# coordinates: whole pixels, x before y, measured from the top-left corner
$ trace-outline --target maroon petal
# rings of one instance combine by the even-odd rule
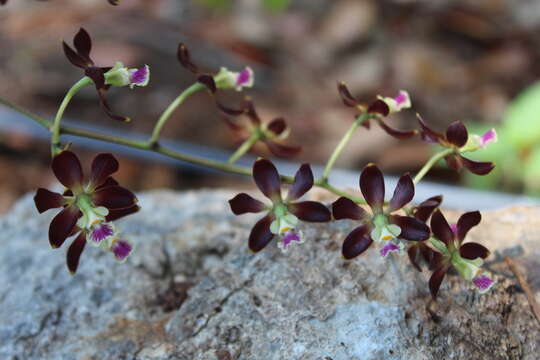
[[[334,219],[338,220],[345,219],[362,220],[368,216],[364,209],[363,209],[351,200],[344,197],[339,197],[332,205],[332,211]]]
[[[490,253],[488,249],[482,245],[474,242],[470,242],[462,245],[459,250],[461,257],[471,260],[478,258],[486,259]]]
[[[446,133],[446,137],[449,142],[454,145],[458,147],[462,147],[467,143],[468,137],[468,133],[464,124],[460,121],[455,121],[447,128]]]
[[[257,113],[255,109],[254,103],[252,101],[248,96],[244,100],[243,105],[246,114],[250,120],[255,126],[260,125],[261,121],[261,120]]]
[[[366,201],[372,209],[376,212],[382,212],[382,206],[384,202],[385,187],[383,174],[376,165],[372,164],[368,164],[363,170],[360,177],[360,188],[363,195]]]
[[[80,28],[79,32],[75,35],[73,43],[78,54],[85,59],[90,63],[92,62],[90,59],[90,53],[92,45],[91,37],[88,33],[84,28]]]
[[[302,164],[298,171],[296,172],[293,184],[289,190],[287,196],[287,201],[293,201],[298,199],[301,197],[312,188],[314,181],[313,174],[309,164],[305,163],[306,164]]]
[[[273,163],[266,159],[258,159],[254,164],[252,173],[255,182],[257,186],[264,195],[270,199],[276,200],[281,198],[281,182],[279,174]]]
[[[387,104],[383,101],[379,99],[372,103],[368,108],[367,113],[374,114],[379,114],[383,116],[387,116],[389,114],[390,110]]]
[[[102,187],[115,186],[120,184],[112,177],[110,177],[106,179],[104,183],[97,187],[97,189],[104,188]]]
[[[430,234],[430,230],[428,226],[424,223],[412,217],[395,215],[391,215],[389,218],[390,222],[400,227],[402,231],[398,237],[404,239],[412,241],[422,241],[428,239]]]
[[[111,119],[123,122],[128,122],[132,120],[128,117],[124,116],[113,113],[106,99],[105,94],[105,89],[100,89],[96,88],[100,99],[100,102],[105,112]]]
[[[117,209],[124,209],[133,207],[136,203],[137,199],[133,193],[129,190],[120,186],[111,186],[107,187],[104,187],[97,190],[92,194],[92,201],[95,206],[103,206],[110,210]]]
[[[109,210],[109,214],[106,216],[105,221],[108,222],[114,221],[137,212],[141,209],[138,205],[134,205],[134,206],[122,209],[113,209]]]
[[[182,43],[180,43],[178,47],[177,53],[177,57],[181,65],[185,68],[193,73],[198,73],[198,68],[191,60],[190,54],[188,49],[186,45]]]
[[[419,264],[420,258],[420,250],[418,246],[410,246],[408,250],[407,251],[408,257],[410,261],[414,268],[420,272],[422,272],[422,270]]]
[[[247,110],[243,107],[239,109],[229,107],[223,104],[216,100],[216,105],[218,108],[220,110],[227,115],[234,116],[238,116],[244,114],[246,111]]]
[[[462,157],[455,154],[450,154],[452,155],[449,155],[444,158],[449,168],[457,172],[460,172],[463,166]]]
[[[77,237],[72,243],[69,248],[67,254],[67,266],[69,270],[72,274],[75,274],[79,263],[80,257],[85,247],[86,243],[86,237],[83,231]]]
[[[409,174],[408,173],[401,176],[397,184],[392,197],[389,204],[388,212],[392,212],[402,208],[403,206],[407,204],[413,199],[415,192],[414,184]]]
[[[249,238],[248,245],[250,250],[254,252],[258,252],[268,245],[275,235],[270,232],[270,225],[273,220],[273,216],[267,215],[256,223],[252,229]]]
[[[91,168],[91,172],[89,184],[92,189],[98,188],[102,185],[109,179],[111,175],[118,171],[119,166],[118,162],[112,154],[108,153],[101,153],[96,156],[93,160]]]
[[[481,220],[481,215],[479,211],[474,211],[472,212],[467,212],[460,216],[457,223],[457,237],[460,243],[464,240],[467,234],[471,228],[479,224]]]
[[[311,201],[302,201],[304,202],[291,203],[287,205],[289,211],[299,218],[301,220],[311,222],[327,222],[331,220],[331,214],[327,207],[319,202]]]
[[[454,234],[447,221],[441,212],[437,209],[433,214],[431,218],[431,229],[437,239],[443,242],[448,246],[452,242],[454,238]]]
[[[215,93],[217,91],[217,87],[214,80],[213,76],[205,74],[197,77],[197,81],[202,84],[206,86],[212,93]]]
[[[295,156],[301,152],[302,148],[299,146],[292,146],[280,144],[271,140],[266,140],[265,143],[268,147],[272,154],[277,155],[275,156],[286,158]]]
[[[432,213],[435,209],[439,207],[443,199],[442,195],[438,195],[440,196],[435,196],[428,199],[421,203],[416,207],[414,208],[413,213],[414,217],[423,222],[427,222]]]
[[[255,199],[249,195],[245,193],[241,193],[236,195],[233,199],[229,200],[229,204],[232,211],[235,215],[239,215],[247,213],[257,213],[262,211],[266,209],[265,204],[260,201]]]
[[[477,175],[485,175],[491,172],[495,166],[495,164],[491,162],[479,162],[473,161],[461,156],[459,156],[462,162],[462,165],[468,169],[468,170]]]
[[[410,138],[418,133],[418,131],[416,130],[401,130],[395,129],[389,126],[381,119],[377,119],[377,123],[378,122],[380,127],[388,134],[393,137],[399,139],[406,139]]]
[[[430,277],[429,284],[430,292],[434,300],[435,299],[436,299],[439,289],[444,278],[448,270],[448,265],[437,268]]]
[[[68,44],[63,41],[62,43],[65,56],[69,61],[71,63],[75,66],[84,69],[92,65],[87,62],[87,60],[82,57],[73,50]]]
[[[417,114],[417,118],[419,122],[421,128],[421,132],[420,132],[422,140],[426,142],[433,143],[439,143],[443,142],[445,138],[444,135],[433,130],[428,127],[423,120],[420,115]]]
[[[74,153],[68,150],[64,150],[53,158],[51,167],[57,179],[66,187],[72,190],[79,191],[82,189],[83,173],[80,161]]]
[[[267,129],[277,136],[281,135],[287,128],[287,126],[286,121],[282,118],[275,118],[277,119],[273,119],[269,124],[268,122]]]
[[[369,234],[370,227],[366,225],[361,225],[353,230],[345,239],[342,248],[342,254],[344,258],[348,260],[353,258],[359,255],[369,248],[373,241]]]
[[[230,117],[226,116],[222,116],[222,118],[225,122],[228,127],[233,131],[239,133],[243,131],[244,130],[244,126],[241,124],[231,119]]]
[[[79,209],[75,206],[68,206],[61,211],[53,218],[49,227],[49,240],[50,244],[53,248],[57,248],[61,246],[67,237],[71,235],[73,230],[76,225],[77,221],[82,215]]]
[[[343,82],[338,82],[338,86],[337,84],[339,94],[345,106],[352,107],[356,107],[356,106],[361,104],[358,99],[357,99],[353,96],[352,96],[345,83]]]
[[[37,209],[40,214],[50,209],[57,208],[64,206],[66,202],[64,198],[61,194],[47,190],[48,189],[39,188],[36,193],[34,197],[34,201]]]

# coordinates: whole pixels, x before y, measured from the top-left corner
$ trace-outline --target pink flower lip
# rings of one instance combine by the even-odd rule
[[[301,241],[301,237],[300,233],[291,231],[290,231],[286,233],[283,238],[283,246],[285,249],[287,248],[294,242],[300,243]]]
[[[475,277],[472,281],[475,287],[482,293],[488,291],[491,287],[493,285],[494,281],[487,276],[483,275],[482,275]]]
[[[395,252],[400,251],[400,247],[394,243],[392,242],[390,242],[384,246],[380,251],[380,255],[383,257],[385,257],[391,252]]]
[[[139,85],[142,85],[146,83],[148,78],[149,71],[148,66],[145,65],[145,66],[131,73],[130,78],[131,83]]]
[[[481,145],[482,147],[486,147],[489,144],[497,141],[497,135],[496,130],[492,128],[493,129],[488,130],[487,132],[480,137],[481,141]]]
[[[115,242],[113,246],[112,251],[117,259],[121,261],[126,259],[127,257],[131,252],[133,248],[131,244],[130,244],[126,241],[125,241],[120,240]]]
[[[398,106],[402,104],[407,101],[407,96],[406,92],[402,91],[399,92],[399,93],[394,99],[398,105]]]
[[[90,239],[96,244],[100,243],[107,238],[113,235],[114,233],[114,229],[108,224],[106,223],[102,223],[95,226],[90,235]]]

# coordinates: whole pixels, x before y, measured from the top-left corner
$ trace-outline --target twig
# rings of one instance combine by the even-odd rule
[[[525,277],[521,271],[513,260],[507,256],[505,256],[505,260],[508,266],[517,279],[519,284],[525,293],[527,299],[531,308],[531,309],[537,320],[540,324],[540,308],[532,291]]]

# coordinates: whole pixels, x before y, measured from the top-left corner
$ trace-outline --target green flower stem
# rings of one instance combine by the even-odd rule
[[[235,152],[228,160],[228,164],[233,164],[241,157],[251,149],[255,143],[261,139],[261,133],[258,131],[254,131],[249,138],[245,140]]]
[[[97,140],[161,154],[178,160],[230,173],[247,176],[252,176],[252,172],[250,168],[243,167],[223,162],[206,159],[181,153],[159,145],[152,145],[145,141],[140,141],[122,137],[103,134],[67,125],[59,125],[59,134],[66,134],[84,138]],[[0,98],[0,103],[9,108],[17,112],[26,116],[46,129],[50,129],[53,124],[53,122],[12,103],[1,97]],[[363,199],[352,196],[344,192],[329,184],[327,181],[318,180],[313,184],[319,188],[323,188],[339,196],[344,196],[357,203],[366,203]],[[291,176],[280,175],[282,182],[288,184],[292,184],[295,179]]]
[[[206,86],[201,83],[197,82],[192,85],[183,91],[165,110],[161,115],[156,124],[154,128],[151,136],[148,142],[150,146],[154,146],[158,142],[161,131],[163,127],[172,114],[176,109],[179,106],[183,103],[186,98],[198,91],[206,88]]]
[[[352,137],[356,129],[366,121],[374,115],[367,113],[363,114],[359,115],[349,129],[345,134],[337,146],[328,160],[322,175],[322,182],[327,182],[330,172],[334,165],[340,154]]]
[[[92,83],[92,80],[88,77],[85,76],[72,86],[66,94],[60,105],[57,112],[53,123],[51,128],[49,129],[51,133],[51,155],[54,157],[60,150],[60,128],[61,120],[66,109],[70,101],[75,94],[83,87]]]
[[[452,147],[447,149],[443,150],[433,155],[425,164],[415,176],[413,180],[413,182],[416,186],[421,180],[428,172],[438,161],[451,154],[455,151]]]

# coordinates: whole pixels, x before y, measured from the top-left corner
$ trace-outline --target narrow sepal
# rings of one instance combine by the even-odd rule
[[[419,122],[421,128],[421,132],[420,132],[422,140],[431,143],[440,143],[444,141],[445,137],[444,135],[431,129],[427,125],[423,120],[419,114],[417,114],[417,118]]]
[[[470,160],[464,157],[460,156],[461,162],[462,160],[462,165],[468,169],[468,170],[477,175],[485,175],[491,172],[495,166],[495,164],[491,162],[478,162]]]
[[[73,50],[64,40],[62,43],[64,53],[66,57],[72,65],[84,69],[91,65],[82,57]]]
[[[109,153],[101,153],[96,156],[93,160],[91,167],[91,173],[90,177],[89,184],[92,189],[95,189],[102,185],[109,179],[111,175],[118,171],[119,167],[119,163],[113,155]]]
[[[138,205],[134,205],[132,206],[127,208],[121,209],[111,209],[109,210],[109,214],[105,217],[105,221],[108,222],[114,221],[137,212],[141,209]]]
[[[123,122],[128,122],[132,120],[128,117],[116,114],[113,112],[105,96],[105,89],[102,89],[96,88],[100,99],[100,102],[105,112],[111,119]]]
[[[433,299],[436,299],[438,293],[442,282],[448,270],[448,266],[443,266],[436,269],[431,276],[429,282],[430,293],[431,293]]]
[[[287,158],[292,157],[297,155],[301,152],[302,148],[299,146],[283,145],[271,140],[265,140],[264,142],[267,146],[271,153],[278,157]]]
[[[181,42],[178,46],[177,53],[177,57],[181,65],[185,68],[193,73],[198,73],[198,68],[191,60],[190,54],[188,49],[186,45],[182,43]]]
[[[431,229],[437,239],[443,242],[448,246],[453,240],[454,234],[450,226],[445,218],[438,208],[433,214],[431,218]]]
[[[247,213],[257,213],[266,209],[265,204],[258,200],[245,193],[240,193],[233,198],[229,200],[229,204],[232,211],[235,215],[239,215]]]
[[[481,220],[481,215],[479,211],[474,211],[472,212],[467,212],[460,216],[457,223],[457,237],[460,243],[464,240],[467,234],[471,228],[479,224]]]
[[[389,126],[381,119],[377,119],[377,121],[380,127],[389,135],[393,137],[401,140],[404,139],[408,139],[412,137],[418,133],[418,131],[416,130],[401,130],[395,129]]]
[[[309,164],[305,163],[299,168],[295,175],[294,181],[288,192],[287,197],[287,201],[293,201],[298,199],[306,193],[312,188],[314,181],[314,177],[311,168]]]
[[[289,211],[301,220],[311,222],[327,222],[331,220],[331,214],[327,207],[321,203],[313,201],[302,201],[304,202],[299,202],[288,204]]]
[[[410,202],[414,197],[415,191],[414,184],[409,174],[408,173],[401,176],[397,184],[392,197],[390,201],[389,206],[388,212],[392,212],[402,208],[402,207]]]
[[[439,195],[430,198],[424,201],[417,206],[413,210],[413,216],[419,220],[423,222],[427,222],[427,221],[435,209],[439,207],[443,199],[443,195]]]
[[[81,232],[77,237],[71,244],[68,249],[67,254],[67,266],[69,270],[72,274],[76,273],[79,263],[80,257],[85,247],[86,243],[86,237],[84,232]]]
[[[459,251],[461,257],[466,259],[473,260],[479,258],[485,259],[489,256],[490,252],[487,248],[480,244],[472,242],[468,242],[460,246]]]
[[[420,272],[422,272],[422,269],[419,264],[420,258],[420,251],[418,247],[419,246],[410,246],[408,250],[407,251],[408,257],[410,261],[414,268]]]
[[[62,207],[66,203],[64,198],[61,194],[54,192],[48,190],[43,188],[39,188],[36,193],[34,197],[34,201],[37,209],[40,214],[50,209]]]
[[[242,107],[238,109],[229,107],[225,105],[218,101],[216,101],[216,105],[220,111],[221,111],[227,115],[234,116],[238,116],[244,114],[246,111],[245,107]]]
[[[273,163],[266,159],[259,159],[254,163],[253,170],[253,177],[255,182],[257,186],[264,195],[270,199],[277,198],[281,198],[281,182],[279,174],[276,168]]]
[[[468,133],[464,124],[460,121],[456,121],[449,125],[446,131],[446,135],[447,141],[454,145],[458,147],[462,147],[467,143],[468,137]]]
[[[412,217],[395,215],[390,215],[389,217],[390,223],[394,224],[400,227],[401,231],[400,235],[397,237],[404,239],[412,241],[422,241],[428,239],[430,234],[430,230],[428,226],[424,223]]]
[[[85,69],[85,75],[92,79],[97,89],[104,89],[106,88],[105,81],[105,77],[102,68],[92,66]]]
[[[353,230],[345,239],[342,248],[342,254],[345,259],[351,259],[359,255],[369,248],[373,241],[369,234],[370,227],[366,225],[361,225]]]
[[[253,124],[255,125],[259,125],[261,124],[261,120],[257,112],[256,111],[253,101],[248,97],[244,99],[243,104],[244,110],[245,108],[245,113]]]
[[[270,243],[274,236],[270,230],[270,225],[273,219],[269,214],[261,219],[254,225],[249,236],[248,245],[250,250],[254,252],[260,251]]]
[[[75,206],[73,205],[65,208],[56,215],[52,220],[49,227],[49,239],[50,245],[54,248],[60,247],[62,245],[66,238],[70,236],[72,232],[76,225],[77,221],[82,215],[81,211]]]
[[[66,187],[72,190],[78,190],[82,189],[83,175],[82,167],[80,161],[74,153],[68,150],[64,150],[53,158],[51,167],[57,179]]]
[[[92,201],[94,205],[99,206],[103,206],[109,209],[123,209],[130,208],[136,205],[137,199],[133,193],[129,190],[120,186],[111,186],[107,187],[104,187],[97,190],[92,194]]]
[[[338,82],[337,86],[338,90],[338,92],[345,106],[350,107],[355,107],[360,104],[359,100],[357,99],[353,96],[352,95],[344,82]]]
[[[384,200],[385,189],[384,178],[382,173],[375,164],[368,164],[363,170],[360,177],[360,188],[363,195],[366,201],[369,205],[374,211],[378,212],[382,211],[382,207]]]
[[[332,205],[332,211],[334,219],[338,220],[345,219],[361,220],[368,216],[364,209],[363,209],[351,200],[344,197],[339,197]]]

